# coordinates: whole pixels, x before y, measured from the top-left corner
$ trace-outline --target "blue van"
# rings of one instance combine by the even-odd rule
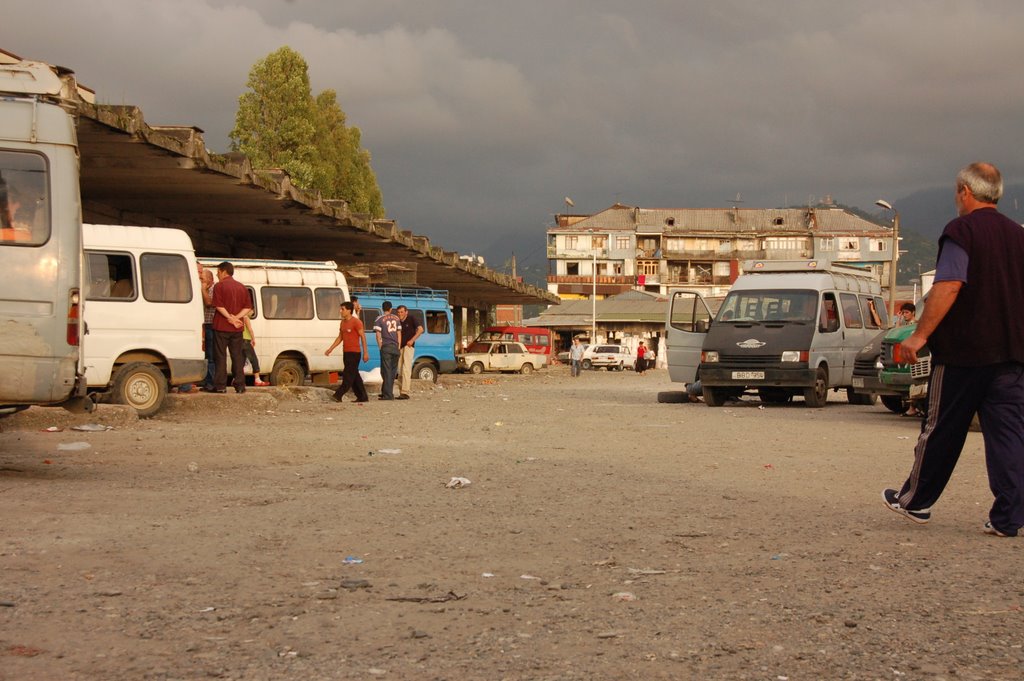
[[[369,371],[380,367],[379,349],[373,334],[374,321],[381,313],[381,304],[386,300],[391,302],[393,312],[401,305],[405,305],[411,314],[425,329],[415,344],[413,379],[435,381],[439,373],[452,373],[456,370],[454,325],[447,291],[416,287],[391,287],[375,286],[367,288],[351,288],[350,295],[356,297],[363,308],[361,317],[366,330],[369,361],[360,364],[360,371]]]

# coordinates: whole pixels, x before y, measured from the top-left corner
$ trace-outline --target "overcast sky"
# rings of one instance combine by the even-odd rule
[[[253,63],[284,44],[306,57],[314,92],[333,87],[350,123],[360,127],[384,196],[388,216],[450,250],[481,252],[502,236],[536,234],[538,251],[554,213],[565,211],[563,196],[573,197],[577,212],[592,213],[618,202],[649,207],[712,207],[729,205],[739,191],[746,207],[776,207],[830,194],[843,203],[869,208],[878,197],[893,201],[923,188],[950,185],[958,167],[981,158],[999,164],[1008,183],[1024,180],[1024,3],[1017,0],[633,0],[259,0],[241,3],[224,0],[34,0],[5,6],[1,47],[22,56],[67,66],[106,103],[139,105],[150,124],[189,124],[203,128],[212,151],[226,151],[237,103]]]

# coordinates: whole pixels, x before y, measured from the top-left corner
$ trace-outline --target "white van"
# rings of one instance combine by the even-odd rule
[[[186,232],[176,229],[111,225],[83,224],[83,238],[85,261],[84,287],[85,293],[84,321],[87,341],[84,345],[85,374],[89,393],[96,399],[131,405],[143,418],[157,413],[163,405],[169,386],[201,381],[207,372],[202,343],[203,302],[200,292],[192,242]]]
[[[853,370],[857,354],[888,322],[879,282],[860,268],[823,260],[805,261],[752,261],[744,263],[745,273],[737,279],[714,318],[702,298],[695,291],[671,290],[666,327],[669,372],[672,381],[689,383],[700,377],[707,405],[720,407],[727,399],[739,397],[749,389],[755,389],[763,402],[789,402],[794,395],[802,395],[807,406],[824,407],[829,389],[845,388],[852,396]]]
[[[274,385],[301,385],[309,375],[315,384],[332,383],[332,373],[340,372],[343,367],[342,353],[323,355],[339,333],[341,302],[349,300],[349,291],[345,277],[334,261],[303,261],[199,258],[202,264],[215,270],[220,262],[230,261],[234,268],[233,278],[248,288],[254,307],[249,320],[256,339],[255,349],[262,373]]]

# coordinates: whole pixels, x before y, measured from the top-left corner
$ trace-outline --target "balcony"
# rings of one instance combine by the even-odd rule
[[[547,245],[547,257],[560,259],[589,260],[594,258],[596,253],[597,259],[604,259],[608,258],[608,248],[589,249],[577,248],[573,249],[559,248],[555,246]]]
[[[591,275],[548,275],[547,280],[548,284],[587,284],[592,285],[595,278]],[[622,285],[635,286],[637,277],[629,275],[597,275],[597,283],[608,285]]]
[[[725,275],[719,276],[706,275],[700,276],[688,277],[681,275],[671,275],[663,278],[661,283],[670,286],[690,285],[697,286],[719,285],[725,286],[730,284],[730,276]]]
[[[688,250],[668,250],[664,251],[664,258],[667,260],[698,260],[715,261],[761,259],[766,258],[766,251],[762,250],[733,250],[727,251],[686,249]]]

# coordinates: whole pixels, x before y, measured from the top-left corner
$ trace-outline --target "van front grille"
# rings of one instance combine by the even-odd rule
[[[859,359],[855,361],[853,375],[858,376],[870,376],[874,377],[878,375],[878,370],[876,366],[877,358],[872,358],[870,359]]]
[[[720,355],[720,364],[727,365],[730,367],[766,367],[776,365],[781,361],[781,357],[777,354],[765,355],[756,355],[746,354],[740,355],[724,353]]]

